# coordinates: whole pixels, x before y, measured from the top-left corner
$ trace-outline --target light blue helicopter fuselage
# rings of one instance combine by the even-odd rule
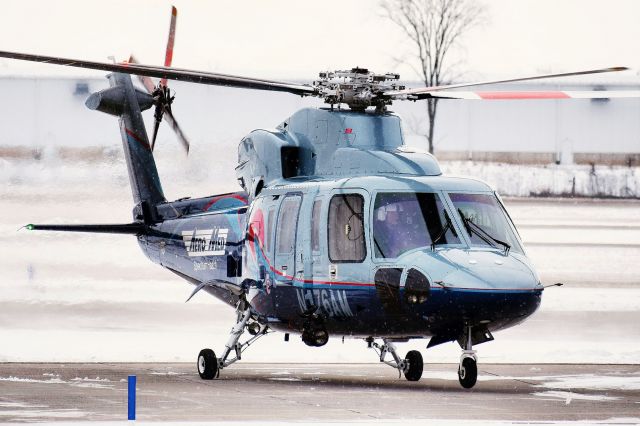
[[[333,336],[408,338],[432,336],[431,345],[462,338],[465,330],[474,329],[474,345],[490,338],[490,332],[518,324],[538,308],[543,287],[522,247],[519,236],[498,195],[485,183],[474,179],[443,176],[434,156],[412,150],[404,146],[400,120],[396,115],[323,109],[302,109],[272,131],[255,130],[239,143],[237,175],[244,192],[157,206],[163,220],[140,242],[152,259],[196,284],[204,283],[204,289],[231,304],[237,302],[236,294],[244,293],[257,315],[273,329],[304,333],[309,328],[321,328]],[[481,238],[475,226],[490,236]]]

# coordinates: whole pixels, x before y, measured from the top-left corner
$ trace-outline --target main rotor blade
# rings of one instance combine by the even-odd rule
[[[147,91],[151,95],[155,89],[155,85],[153,81],[150,77],[138,75],[137,77],[143,86]],[[134,64],[138,63],[137,59],[135,58],[133,54],[131,54],[129,58],[128,62]]]
[[[584,75],[628,70],[628,67],[611,67],[609,68],[581,71],[555,74],[550,74],[499,80],[494,80],[478,82],[465,83],[437,86],[401,90],[385,92],[385,95],[394,98],[403,98],[406,96],[411,96],[411,98],[420,99],[426,98],[434,96],[421,97],[420,95],[426,94],[430,92],[474,86],[494,84],[527,81],[542,79]]]
[[[171,67],[173,52],[175,42],[175,38],[177,15],[177,10],[175,6],[172,6],[172,11],[169,30],[169,35],[168,35],[164,67]],[[167,79],[163,78],[160,82],[160,86],[167,86]]]
[[[421,94],[421,99],[435,98],[442,99],[488,100],[530,100],[535,99],[539,100],[550,99],[598,99],[621,98],[640,98],[640,90],[617,91],[595,90],[590,91],[479,91],[475,92],[467,91],[434,91]]]
[[[80,60],[42,55],[27,54],[16,52],[0,51],[0,58],[8,58],[36,62],[115,72],[138,75],[204,84],[250,89],[285,92],[303,96],[317,95],[317,91],[311,86],[298,84],[224,74],[184,69],[128,63],[114,64],[101,62]]]

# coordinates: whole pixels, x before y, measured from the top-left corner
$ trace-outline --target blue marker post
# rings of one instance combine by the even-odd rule
[[[129,375],[128,378],[128,420],[135,420],[136,418],[136,375]]]

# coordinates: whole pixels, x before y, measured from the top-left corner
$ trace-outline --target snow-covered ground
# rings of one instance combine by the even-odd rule
[[[629,198],[640,198],[640,167],[589,165],[526,165],[465,161],[442,161],[440,164],[444,175],[473,177],[487,182],[503,196],[525,197],[536,196],[559,196]],[[186,195],[206,195],[222,191],[237,191],[234,167],[237,159],[235,141],[225,141],[222,147],[209,145],[194,147],[188,158],[174,146],[161,147],[156,157],[165,192],[169,198],[178,198]],[[27,190],[29,185],[39,188],[55,182],[59,185],[77,185],[80,181],[94,185],[127,186],[128,182],[124,161],[116,151],[111,160],[100,163],[87,163],[61,160],[54,149],[50,148],[44,152],[40,161],[5,159],[0,159],[0,182]]]
[[[640,167],[573,165],[525,165],[463,161],[441,162],[443,174],[478,178],[487,182],[501,194],[507,196],[527,197],[532,196],[563,196],[640,198]]]

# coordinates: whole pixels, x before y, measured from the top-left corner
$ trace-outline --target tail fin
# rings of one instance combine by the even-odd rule
[[[155,210],[148,208],[166,201],[162,188],[141,112],[153,106],[154,100],[152,96],[134,88],[129,74],[113,73],[108,76],[111,88],[94,93],[87,99],[86,104],[88,108],[100,111],[112,115],[119,116],[119,120],[124,152],[134,201],[139,210],[143,212]]]

